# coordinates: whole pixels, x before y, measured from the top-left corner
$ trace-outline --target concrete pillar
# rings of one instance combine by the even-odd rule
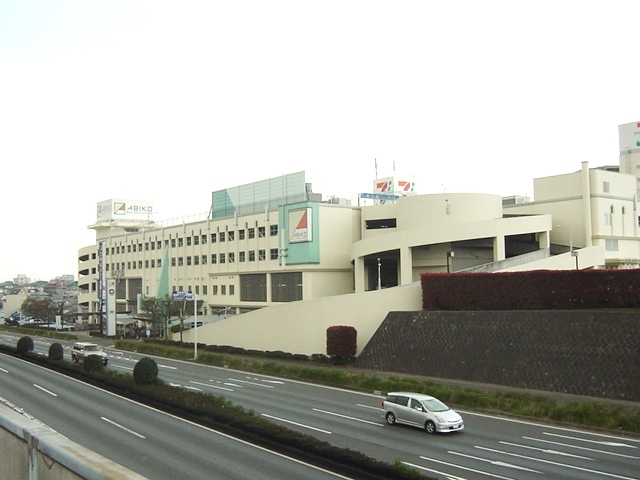
[[[354,259],[354,287],[356,293],[364,292],[366,284],[365,283],[365,278],[364,257],[358,257]]]
[[[400,269],[399,275],[400,285],[405,285],[409,284],[413,282],[412,269],[412,253],[410,247],[401,247],[399,252],[400,258],[399,271]]]
[[[581,175],[582,185],[582,206],[583,214],[584,234],[583,243],[585,247],[589,247],[593,246],[592,237],[592,217],[590,197],[590,174],[588,164],[585,160],[582,164],[582,171]]]

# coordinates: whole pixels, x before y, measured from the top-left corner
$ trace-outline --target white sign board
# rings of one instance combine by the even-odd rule
[[[153,203],[148,201],[115,199],[111,199],[97,203],[97,222],[112,221],[149,221],[153,220]]]
[[[619,134],[619,138],[620,154],[622,155],[640,152],[640,122],[635,122],[633,123],[626,124],[618,126]]]

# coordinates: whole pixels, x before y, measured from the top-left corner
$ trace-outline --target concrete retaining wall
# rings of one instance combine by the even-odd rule
[[[1,403],[0,406],[0,478],[19,480],[145,480],[145,478],[77,444],[43,424],[29,418]]]

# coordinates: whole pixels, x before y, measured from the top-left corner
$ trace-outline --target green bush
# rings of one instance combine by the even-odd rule
[[[64,351],[63,346],[59,343],[52,343],[49,348],[49,352],[48,354],[50,359],[59,361],[63,360],[64,355]]]
[[[149,357],[145,357],[136,363],[133,372],[133,377],[135,382],[139,384],[154,384],[158,382],[158,367],[155,361]]]
[[[23,336],[18,340],[17,345],[17,351],[20,353],[26,353],[30,352],[34,350],[34,343],[32,338],[28,336]]]
[[[96,372],[104,370],[103,360],[101,356],[95,355],[89,355],[84,358],[83,367],[86,372]]]

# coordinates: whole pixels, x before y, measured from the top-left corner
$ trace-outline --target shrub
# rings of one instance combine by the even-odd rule
[[[327,329],[327,355],[344,359],[352,358],[355,357],[357,348],[357,332],[355,328],[351,326],[332,326]]]
[[[30,352],[34,350],[34,343],[32,338],[28,336],[23,336],[18,340],[17,345],[17,351],[20,353],[26,353]]]
[[[63,360],[64,352],[63,346],[59,343],[52,343],[49,348],[49,359],[59,361]]]
[[[136,363],[133,372],[133,377],[135,382],[139,384],[154,384],[158,382],[158,367],[155,361],[149,357],[145,357]]]
[[[83,363],[83,367],[86,372],[98,372],[104,370],[103,360],[101,356],[95,355],[89,355],[84,358]]]

